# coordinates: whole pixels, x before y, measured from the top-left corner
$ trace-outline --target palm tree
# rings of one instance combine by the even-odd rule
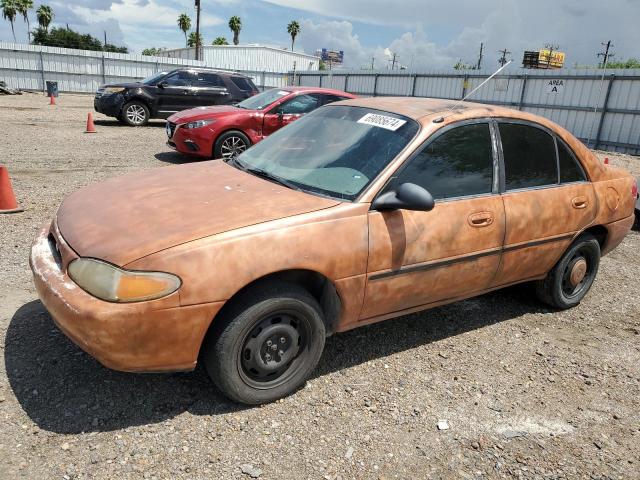
[[[2,10],[3,18],[11,23],[11,27],[13,35],[14,42],[16,42],[14,27],[14,23],[17,15],[17,6],[15,0],[0,0],[0,7]]]
[[[19,13],[23,16],[24,20],[27,24],[28,38],[29,44],[31,40],[30,24],[28,16],[29,10],[33,9],[33,0],[15,0],[16,8],[18,13]]]
[[[291,49],[293,52],[295,39],[296,38],[300,31],[300,26],[298,22],[294,20],[288,24],[287,29],[287,30],[290,35],[292,40]]]
[[[234,45],[238,45],[239,43],[239,34],[241,30],[242,26],[242,23],[240,17],[236,16],[232,16],[229,21],[228,25],[230,29],[233,33],[234,34],[233,41]]]
[[[203,43],[203,38],[201,34],[200,33],[199,43],[197,40],[197,36],[196,32],[191,32],[188,37],[187,44],[188,47],[196,47],[197,44],[202,45]]]
[[[191,19],[185,12],[178,17],[178,24],[179,28],[183,31],[185,38],[185,42],[187,46],[189,46],[189,42],[187,36],[187,32],[190,30],[191,26]]]
[[[222,36],[218,36],[220,37],[217,37],[213,40],[212,45],[228,45],[228,41],[227,41],[226,37]]]
[[[40,27],[47,31],[54,17],[53,11],[51,7],[46,5],[40,5],[36,12],[37,18],[38,24],[39,22]]]

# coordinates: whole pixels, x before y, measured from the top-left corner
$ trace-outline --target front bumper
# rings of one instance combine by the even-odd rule
[[[213,158],[213,143],[215,135],[212,129],[208,126],[196,129],[186,130],[178,125],[174,128],[172,136],[168,136],[168,140],[167,145],[181,153],[208,159]]]
[[[146,302],[123,304],[105,302],[90,295],[75,284],[67,275],[59,254],[55,255],[49,239],[49,229],[43,229],[38,235],[32,247],[30,263],[39,297],[58,327],[75,343],[105,366],[115,370],[128,371],[177,371],[190,370],[195,367],[201,344],[210,323],[221,307],[223,303],[213,303],[191,306],[179,306],[179,296],[178,292],[162,299]]]
[[[114,93],[116,94],[98,95],[94,98],[94,109],[98,112],[111,117],[119,117],[125,102],[124,96],[119,93]]]

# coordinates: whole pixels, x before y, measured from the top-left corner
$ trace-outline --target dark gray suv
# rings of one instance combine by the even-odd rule
[[[258,89],[250,78],[238,73],[201,68],[188,68],[159,73],[140,82],[104,85],[99,88],[94,99],[94,107],[97,112],[117,118],[122,122],[131,126],[143,126],[152,118],[166,118],[176,112],[200,106],[235,104],[257,93]]]

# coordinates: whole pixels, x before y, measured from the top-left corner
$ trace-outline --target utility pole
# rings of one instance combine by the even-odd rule
[[[601,52],[597,54],[597,57],[603,57],[602,69],[603,68],[607,69],[606,68],[608,64],[608,62],[610,58],[615,56],[615,53],[610,53],[610,48],[614,46],[611,42],[611,40],[610,40],[605,43],[601,43],[601,45],[605,47],[605,52]]]
[[[200,54],[200,15],[201,9],[200,0],[195,0],[196,14],[196,41],[195,60],[199,60]]]
[[[397,54],[395,53],[393,53],[393,57],[388,61],[392,62],[391,70],[393,70],[395,69],[395,65],[397,60]]]
[[[106,49],[107,42],[107,38],[106,29],[104,32],[104,48],[102,49]]]
[[[559,45],[553,44],[547,44],[546,43],[545,48],[549,50],[549,54],[547,64],[547,69],[549,69],[552,60],[552,56],[554,52],[559,50]]]
[[[376,69],[375,68],[375,57],[372,56],[371,69],[372,70]]]
[[[498,63],[502,66],[504,66],[507,62],[507,55],[509,55],[513,52],[507,51],[509,50],[505,48],[504,50],[499,50],[498,52],[502,54],[501,58],[498,61]]]
[[[479,70],[481,69],[483,57],[483,50],[484,44],[482,43],[481,42],[479,56],[477,66],[477,68],[475,69]]]

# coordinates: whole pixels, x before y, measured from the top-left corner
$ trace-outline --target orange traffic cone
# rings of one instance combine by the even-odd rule
[[[52,105],[52,106],[56,105],[56,101],[54,96],[52,95],[48,98],[50,98],[50,105]]]
[[[92,113],[90,111],[88,114],[87,120],[87,124],[85,133],[97,133],[94,122]]]
[[[18,205],[12,188],[10,179],[7,170],[5,166],[0,165],[0,213],[14,213],[24,211]]]

